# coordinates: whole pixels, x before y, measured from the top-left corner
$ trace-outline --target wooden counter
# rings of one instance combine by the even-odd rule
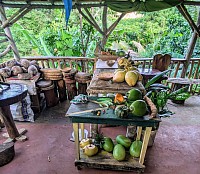
[[[90,112],[86,112],[82,113],[81,112],[89,109],[95,109],[99,107],[97,104],[90,102],[85,104],[72,104],[66,114],[66,116],[70,119],[73,124],[74,134],[75,139],[76,155],[75,165],[79,169],[84,167],[115,170],[132,171],[132,170],[143,171],[145,167],[143,163],[145,158],[146,153],[150,135],[153,128],[158,126],[160,122],[160,118],[156,118],[151,120],[150,121],[148,116],[140,117],[134,117],[130,114],[126,119],[116,117],[112,109],[107,109],[104,115],[103,112],[99,117]],[[81,136],[84,137],[84,123],[102,124],[117,125],[123,125],[127,126],[129,125],[133,125],[137,126],[137,139],[141,139],[142,128],[145,130],[144,135],[141,153],[139,158],[132,158],[128,152],[126,154],[126,159],[120,162],[114,159],[112,153],[109,153],[101,149],[98,154],[92,157],[88,157],[83,154],[82,150],[79,145],[79,127],[81,127]]]
[[[125,82],[119,83],[112,83],[111,81],[107,81],[98,79],[98,74],[102,72],[113,72],[116,70],[114,69],[96,69],[93,76],[92,81],[91,80],[89,87],[88,85],[87,92],[90,94],[97,94],[114,93],[119,93],[124,94],[128,91],[133,88],[136,88],[144,92],[145,90],[144,86],[143,86],[141,81],[138,81],[136,85],[134,87],[128,86],[129,85]]]

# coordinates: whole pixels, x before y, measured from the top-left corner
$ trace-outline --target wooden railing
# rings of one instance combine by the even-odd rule
[[[189,63],[189,64],[185,77],[191,79],[200,79],[200,58],[192,58]],[[186,62],[186,60],[184,59],[172,58],[171,63],[168,69],[171,69],[170,73],[167,75],[172,78],[181,77],[183,66]],[[133,60],[137,61],[141,62],[140,63],[139,67],[142,68],[152,68],[152,66],[153,58],[136,58]],[[196,84],[198,85],[192,85],[190,88],[190,92],[192,93],[196,93],[200,94],[200,85]]]
[[[36,60],[39,64],[41,68],[57,68],[62,69],[66,67],[71,67],[76,69],[79,71],[93,73],[95,68],[96,58],[78,57],[64,57],[44,56],[39,56],[35,57],[22,57],[22,59],[27,59],[31,61]],[[190,61],[187,72],[185,77],[193,79],[200,79],[200,58],[192,58]],[[172,58],[171,63],[168,69],[172,69],[171,70],[169,74],[169,77],[181,77],[181,75],[184,63],[186,63],[185,59]],[[139,67],[144,68],[151,68],[152,66],[153,58],[134,58],[135,61],[139,61],[140,63]],[[199,91],[200,85],[194,85],[191,90],[198,91],[199,94]],[[5,67],[5,63],[1,64],[0,63],[0,68]]]
[[[96,58],[78,57],[63,57],[45,56],[39,56],[37,57],[24,57],[20,59],[26,59],[32,61],[32,60],[36,60],[39,64],[41,68],[55,68],[62,69],[66,67],[68,67],[73,68],[79,70],[77,71],[93,73],[94,71],[95,66]]]
[[[186,63],[185,59],[172,58],[171,63],[168,69],[169,69],[173,70],[169,73],[169,77],[181,77],[181,75],[184,63]],[[191,78],[195,79],[200,78],[200,68],[199,70],[200,62],[200,58],[192,58],[190,61],[187,72],[185,77],[190,78]],[[153,58],[134,58],[135,61],[139,61],[140,63],[139,67],[142,68],[152,68],[152,66]]]

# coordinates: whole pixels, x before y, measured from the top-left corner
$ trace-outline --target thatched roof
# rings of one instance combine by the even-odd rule
[[[0,0],[0,6],[7,7],[16,8],[20,8],[24,6],[26,4],[30,6],[32,7],[30,8],[64,8],[63,1],[64,0]],[[78,4],[80,4],[90,6],[101,6],[106,5],[103,3],[107,0],[71,0],[73,1],[73,5]],[[173,1],[177,1],[181,2],[185,5],[195,5],[200,6],[200,1],[188,0],[170,0],[173,2]],[[112,2],[118,1],[120,0],[108,0],[107,2],[113,1]],[[164,1],[166,0],[162,0]]]

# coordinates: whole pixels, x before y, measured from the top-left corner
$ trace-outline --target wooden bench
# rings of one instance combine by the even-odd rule
[[[182,78],[170,78],[166,81],[169,83],[172,83],[171,89],[174,90],[175,90],[183,86],[188,85],[189,85],[191,90],[192,85],[199,85],[200,83],[200,79],[196,79]]]

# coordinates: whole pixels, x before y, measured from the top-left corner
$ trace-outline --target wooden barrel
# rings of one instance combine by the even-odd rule
[[[13,142],[9,142],[9,143],[0,144],[0,167],[8,163],[13,159],[15,155],[14,144]]]
[[[75,79],[78,83],[78,94],[83,94],[87,95],[86,89],[87,91],[87,85],[91,80],[91,74],[83,72],[78,72],[77,74],[76,72]]]
[[[41,80],[39,81],[38,81],[36,85],[39,87],[40,91],[44,93],[46,102],[46,106],[48,107],[52,107],[56,105],[57,105],[58,101],[60,100],[58,99],[54,89],[54,85],[52,81],[48,80]]]

